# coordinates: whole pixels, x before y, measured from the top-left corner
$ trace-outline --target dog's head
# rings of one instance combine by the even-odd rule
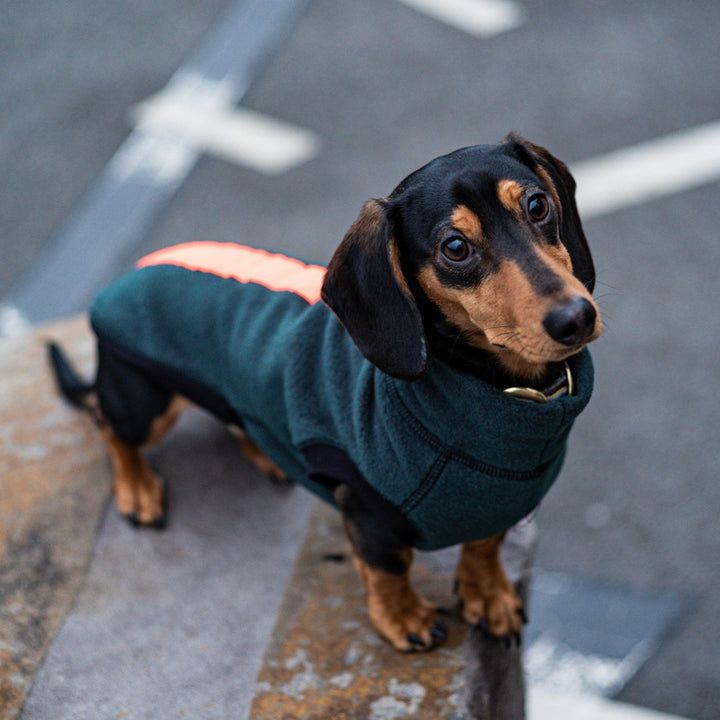
[[[387,199],[368,201],[331,259],[322,290],[323,299],[332,308],[362,353],[382,370],[395,377],[414,379],[425,369],[428,339],[489,354],[504,370],[519,377],[540,377],[548,363],[560,361],[576,353],[601,334],[600,313],[591,295],[595,279],[594,266],[575,203],[575,183],[566,166],[547,151],[514,135],[498,146],[472,146],[435,159],[403,180]]]

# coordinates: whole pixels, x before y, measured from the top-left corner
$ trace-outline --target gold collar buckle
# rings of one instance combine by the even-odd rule
[[[558,379],[543,391],[528,387],[511,387],[504,390],[505,393],[519,399],[541,403],[545,403],[562,396],[572,396],[574,392],[574,384],[572,374],[567,363],[564,363],[564,372]]]

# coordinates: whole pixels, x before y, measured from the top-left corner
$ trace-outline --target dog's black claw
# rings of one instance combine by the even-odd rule
[[[498,636],[490,632],[488,624],[486,620],[482,619],[475,625],[485,636],[488,639],[502,644],[504,648],[509,650],[514,644],[519,648],[523,642],[520,634],[509,634],[501,636]]]
[[[527,625],[529,621],[527,614],[524,608],[520,607],[517,612],[523,624]]]
[[[425,642],[417,635],[413,633],[409,633],[406,638],[412,645],[420,647],[425,648],[426,646]]]
[[[125,520],[135,529],[147,527],[157,530],[164,530],[167,526],[167,519],[166,515],[161,515],[156,517],[148,524],[141,523],[136,512],[132,512],[124,516]]]
[[[432,637],[438,640],[445,640],[447,636],[447,628],[442,623],[438,622],[430,629],[430,633]]]

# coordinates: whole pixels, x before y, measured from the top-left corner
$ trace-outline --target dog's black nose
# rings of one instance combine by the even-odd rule
[[[560,305],[547,314],[543,322],[543,326],[552,339],[564,345],[571,346],[579,344],[585,340],[592,334],[597,314],[595,308],[586,298],[578,296]]]

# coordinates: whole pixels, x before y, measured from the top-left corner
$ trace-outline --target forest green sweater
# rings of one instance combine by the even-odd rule
[[[415,546],[426,551],[496,534],[512,526],[536,507],[560,472],[572,423],[590,399],[594,369],[587,349],[569,360],[575,383],[575,394],[541,404],[519,400],[430,356],[424,375],[411,383],[384,374],[362,356],[332,311],[319,298],[324,269],[240,246],[194,243],[150,255],[134,270],[102,291],[91,309],[91,322],[101,342],[160,377],[166,372],[170,388],[181,378],[225,400],[251,438],[291,478],[332,502],[328,477],[338,482],[365,483],[403,515],[417,530]],[[335,449],[348,457],[362,478],[337,477],[332,467],[322,469],[323,448]],[[313,480],[308,476],[310,454],[313,458]]]

